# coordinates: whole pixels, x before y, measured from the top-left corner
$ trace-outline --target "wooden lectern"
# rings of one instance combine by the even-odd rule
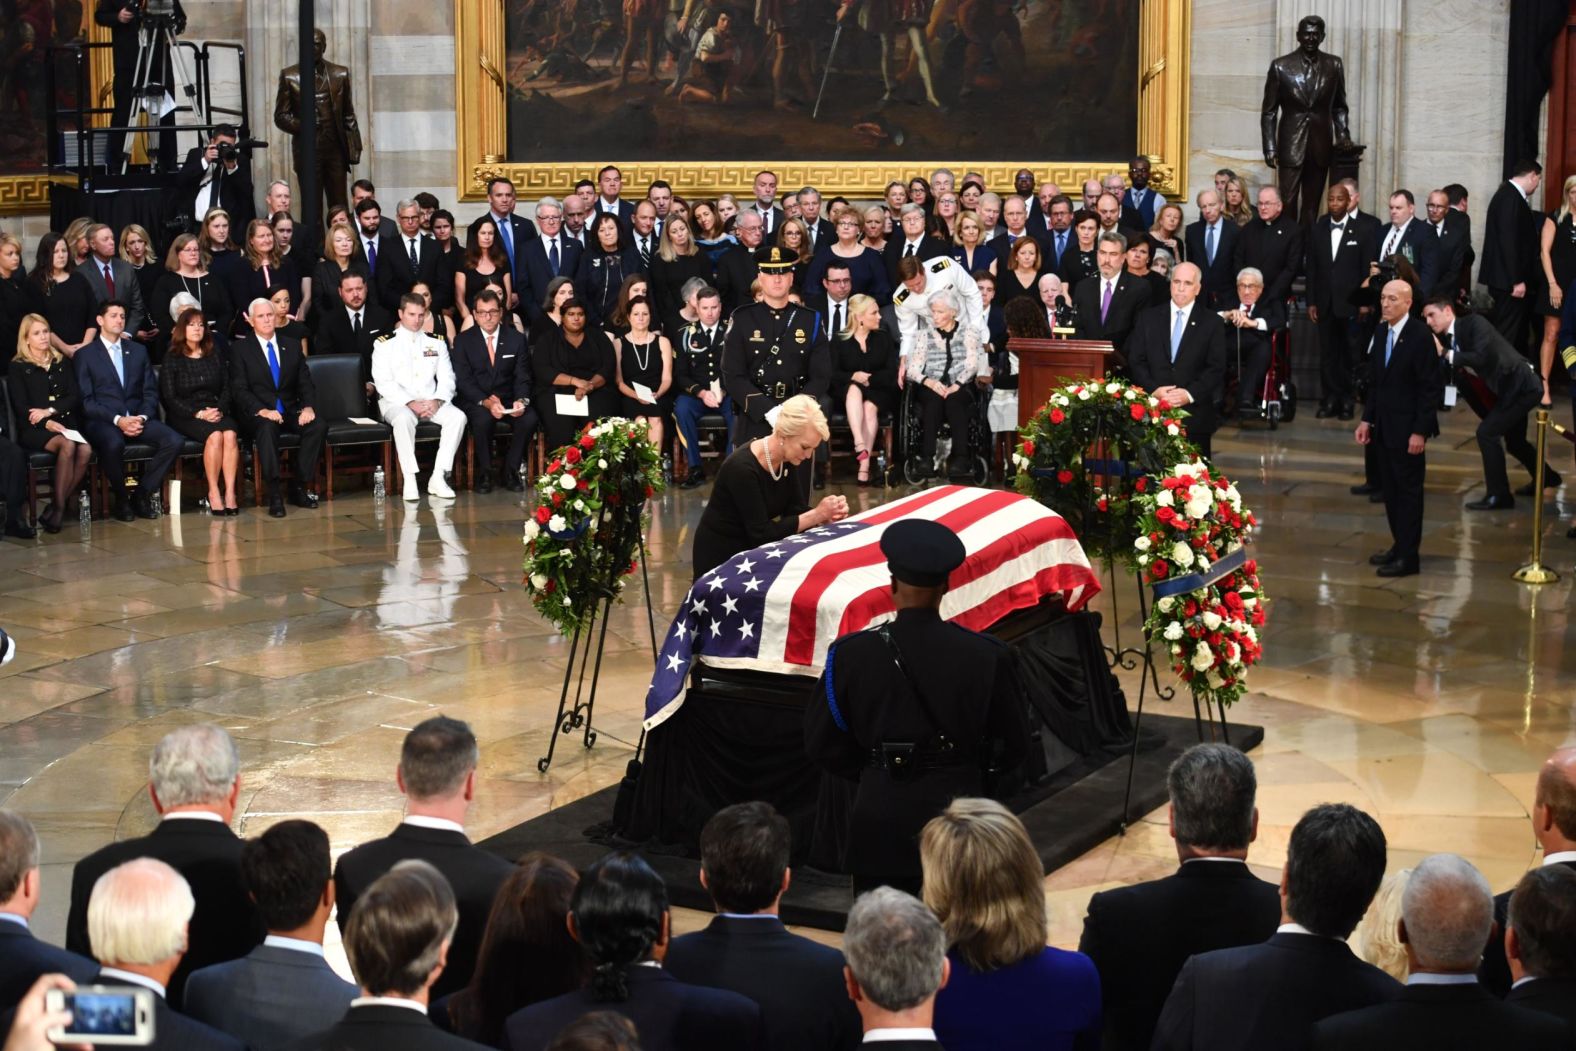
[[[1018,356],[1019,380],[1018,404],[1020,428],[1045,404],[1054,389],[1067,379],[1104,379],[1108,359],[1115,353],[1111,341],[1013,338],[1008,341],[1008,350]]]

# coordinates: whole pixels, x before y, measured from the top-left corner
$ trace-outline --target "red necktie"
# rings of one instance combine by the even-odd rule
[[[115,283],[112,274],[112,267],[106,262],[103,266],[103,271],[104,279],[109,298],[114,299],[116,295]]]

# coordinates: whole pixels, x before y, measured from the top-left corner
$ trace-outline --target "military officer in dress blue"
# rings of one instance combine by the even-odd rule
[[[706,480],[700,450],[699,422],[708,412],[723,415],[730,438],[725,456],[732,453],[731,433],[734,425],[734,415],[731,402],[722,389],[721,363],[723,346],[720,292],[715,288],[707,285],[695,293],[697,320],[685,326],[674,343],[674,386],[678,392],[673,410],[689,469],[681,488],[690,489],[699,487]]]

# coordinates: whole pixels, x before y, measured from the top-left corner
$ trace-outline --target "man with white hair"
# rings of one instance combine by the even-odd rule
[[[846,991],[861,1015],[865,1044],[878,1043],[893,1049],[941,1048],[933,1029],[935,998],[950,978],[950,963],[946,955],[946,938],[941,924],[923,901],[885,885],[860,896],[848,914],[843,940]]]
[[[152,858],[167,863],[183,876],[196,902],[185,953],[168,984],[170,1002],[179,1008],[187,974],[200,967],[245,956],[266,934],[254,906],[244,891],[240,871],[241,840],[231,831],[239,790],[238,758],[234,742],[222,728],[211,724],[194,724],[170,732],[155,746],[150,761],[149,793],[161,822],[150,834],[110,844],[80,860],[75,866],[65,946],[77,954],[105,958],[90,935],[89,908],[95,885],[104,873],[133,858]]]
[[[534,218],[541,235],[521,246],[518,265],[519,274],[516,290],[533,327],[546,317],[541,308],[549,283],[556,277],[574,277],[578,269],[582,248],[578,242],[565,236],[562,228],[563,208],[557,197],[545,196],[538,201]]]
[[[41,899],[40,848],[36,831],[26,818],[11,810],[0,809],[0,1012],[8,1011],[17,1005],[35,980],[44,974],[63,973],[80,983],[90,981],[97,972],[97,966],[90,959],[65,951],[34,936],[30,929],[30,920]]]
[[[270,517],[281,518],[286,515],[280,483],[280,436],[295,435],[299,441],[289,485],[290,502],[299,508],[316,509],[318,500],[306,489],[316,478],[326,437],[327,423],[315,413],[316,390],[300,341],[276,332],[277,319],[269,299],[255,299],[246,310],[253,335],[237,339],[230,349],[230,388],[238,428],[254,445],[258,485],[267,487]]]
[[[398,227],[396,237],[383,237],[378,245],[378,262],[373,271],[379,300],[390,312],[397,310],[400,297],[409,293],[417,283],[424,283],[432,293],[435,305],[441,308],[445,302],[439,276],[442,260],[437,241],[421,228],[421,208],[413,198],[398,201],[395,217]]]
[[[243,1045],[226,1034],[178,1014],[169,1004],[174,978],[188,952],[188,930],[196,904],[188,881],[167,863],[148,857],[137,857],[107,871],[95,881],[87,908],[87,926],[100,966],[94,984],[148,989],[155,993],[152,1048],[156,1051],[240,1051]]]
[[[265,206],[263,214],[268,217],[282,212],[290,212],[292,201],[292,192],[289,184],[283,180],[275,180],[268,185],[265,195]]]
[[[1484,876],[1466,860],[1453,854],[1436,854],[1421,861],[1414,869],[1403,892],[1399,937],[1407,952],[1410,973],[1405,990],[1394,1000],[1327,1018],[1314,1026],[1313,1048],[1340,1051],[1409,1049],[1552,1048],[1570,1046],[1571,1038],[1560,1019],[1502,1002],[1478,984],[1476,972],[1484,947],[1494,932],[1493,899]]]

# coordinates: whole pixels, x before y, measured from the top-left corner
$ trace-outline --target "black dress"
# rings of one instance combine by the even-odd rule
[[[165,411],[166,423],[186,437],[202,443],[215,432],[237,430],[237,425],[229,415],[231,402],[228,386],[228,372],[218,352],[211,352],[197,359],[176,353],[167,357],[160,371],[160,395]],[[196,418],[197,411],[217,407],[223,415],[218,422],[210,422]]]
[[[752,443],[745,443],[729,456],[717,473],[712,493],[695,532],[692,553],[695,580],[742,551],[797,534],[798,517],[810,508],[803,502],[798,476],[792,469],[786,469],[780,478],[774,479],[753,453]]]
[[[1072,245],[1064,254],[1058,273],[1070,294],[1079,282],[1098,273],[1098,268],[1095,249],[1085,252]]]
[[[642,345],[633,344],[628,335],[620,337],[620,366],[624,383],[632,388],[636,382],[646,385],[654,394],[662,385],[663,362],[660,347],[660,336],[650,332],[648,342]],[[629,417],[665,416],[671,412],[673,397],[671,390],[657,397],[657,405],[646,404],[628,396],[623,397],[623,414]]]
[[[55,282],[47,278],[44,313],[54,335],[65,344],[73,345],[81,342],[89,328],[96,328],[97,297],[85,277],[79,272],[73,271],[68,279],[62,282]]]
[[[1021,296],[1029,296],[1038,301],[1038,282],[1043,273],[1037,273],[1028,287],[1023,286],[1017,276],[1016,271],[1010,269],[997,274],[997,291],[992,305],[1001,307],[1003,311],[1008,303]]]
[[[169,308],[175,296],[183,292],[193,295],[202,309],[210,330],[225,333],[230,332],[236,310],[222,282],[209,272],[197,277],[184,277],[176,271],[165,271],[155,285],[153,297],[145,301],[149,314],[157,318],[160,329],[165,335],[161,342],[160,356],[174,324]]]
[[[149,257],[141,267],[132,266],[138,285],[138,289],[145,307],[152,303],[151,296],[160,278],[165,272],[164,268],[154,264]],[[169,314],[157,315],[149,309],[144,312],[152,324],[162,332],[167,332],[170,326]]]
[[[81,400],[73,366],[68,359],[52,362],[47,370],[30,362],[12,362],[7,381],[11,405],[16,422],[18,443],[30,451],[41,452],[55,435],[44,426],[51,420],[71,429],[79,429],[81,421]],[[28,423],[29,410],[52,407],[57,411],[53,417],[36,425]]]
[[[587,327],[579,347],[571,345],[557,326],[548,324],[533,349],[533,366],[537,383],[536,405],[549,448],[556,449],[569,443],[577,431],[588,423],[618,414],[622,405],[622,397],[617,389],[615,353],[611,340],[602,331]],[[603,377],[605,385],[589,393],[585,399],[588,404],[588,416],[559,416],[555,409],[557,394],[573,395],[573,387],[554,387],[551,381],[561,373],[587,381],[598,375]]]
[[[1175,246],[1169,245],[1165,242],[1151,233],[1147,232],[1145,236],[1151,247],[1151,260],[1157,251],[1164,250],[1171,254],[1176,263],[1186,262],[1185,238],[1179,230],[1175,240]]]
[[[358,273],[363,277],[370,291],[372,281],[370,273],[365,264],[359,259],[353,258],[348,266],[342,269],[336,261],[324,258],[316,263],[311,274],[313,294],[310,315],[310,323],[315,324],[321,310],[342,305],[338,285],[342,273],[346,271]]]
[[[473,267],[462,267],[460,271],[464,276],[465,289],[464,294],[464,305],[469,312],[474,310],[476,297],[485,289],[489,287],[493,288],[500,294],[506,314],[507,306],[506,269],[497,268],[491,273],[483,274]]]
[[[34,296],[25,276],[24,270],[20,267],[8,278],[0,278],[0,333],[3,337],[0,342],[7,352],[0,353],[0,375],[6,374],[6,365],[11,359],[10,338],[19,332],[22,318],[33,309]]]
[[[840,391],[837,404],[841,405],[852,382],[851,375],[856,372],[870,372],[869,384],[861,389],[864,399],[875,404],[883,414],[896,413],[898,402],[897,374],[898,354],[889,334],[878,328],[867,335],[865,348],[861,349],[854,338],[833,340],[830,345],[833,369],[833,391]]]
[[[709,257],[703,252],[697,251],[694,255],[676,257],[671,263],[654,254],[651,260],[649,289],[655,308],[654,329],[660,321],[661,331],[675,336],[684,324],[678,315],[684,306],[681,294],[683,286],[692,278],[700,278],[709,284],[715,280]]]
[[[1556,220],[1558,212],[1554,211],[1548,214],[1548,221],[1557,223],[1550,253],[1552,266],[1556,282],[1562,291],[1568,291],[1576,278],[1576,211],[1569,214],[1562,220]],[[1540,311],[1544,316],[1561,317],[1562,309],[1553,307],[1548,288],[1545,290],[1540,303]]]

